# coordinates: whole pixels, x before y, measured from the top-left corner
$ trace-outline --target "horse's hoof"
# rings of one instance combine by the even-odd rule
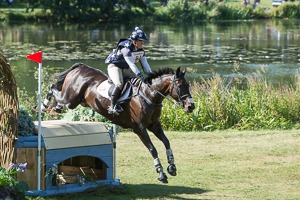
[[[167,169],[168,173],[172,176],[176,176],[177,174],[177,170],[175,165],[174,164],[170,164],[172,165],[169,165]]]
[[[49,114],[52,115],[57,115],[62,114],[62,110],[58,109],[52,108]]]
[[[35,112],[39,112],[38,105],[34,105],[36,106],[32,106],[32,108]],[[48,110],[47,108],[44,108],[40,111],[45,112],[49,111]]]
[[[160,173],[158,179],[160,182],[164,183],[168,183],[168,178],[166,174],[164,173]]]

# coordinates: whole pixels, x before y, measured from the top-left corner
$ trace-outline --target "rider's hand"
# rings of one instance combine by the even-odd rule
[[[137,78],[141,79],[143,82],[145,80],[145,76],[140,72],[137,74]]]

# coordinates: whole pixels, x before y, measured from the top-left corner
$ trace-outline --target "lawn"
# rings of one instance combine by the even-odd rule
[[[130,132],[123,132],[118,134],[117,141],[117,176],[121,181],[121,186],[117,188],[101,188],[97,191],[80,194],[46,198],[47,199],[77,199],[81,200],[86,199],[92,200],[97,199],[208,199],[229,200],[251,199],[260,200],[270,199],[274,200],[291,199],[300,199],[300,131],[295,130],[291,131],[257,131],[253,132],[245,131],[241,132],[237,131],[207,132],[168,132],[166,133],[171,143],[178,171],[177,177],[169,177],[169,184],[163,184],[156,180],[157,176],[150,154],[140,141],[136,135]],[[153,141],[160,155],[161,161],[166,170],[167,164],[165,150],[161,142],[152,137]]]

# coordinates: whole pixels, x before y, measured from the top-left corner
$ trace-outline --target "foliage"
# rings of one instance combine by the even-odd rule
[[[275,129],[289,129],[297,125],[300,119],[300,101],[299,99],[300,93],[298,81],[295,87],[285,85],[277,87],[262,79],[251,77],[246,77],[247,82],[247,86],[241,89],[238,81],[231,79],[232,80],[223,79],[216,74],[213,77],[203,81],[203,83],[193,83],[194,91],[193,96],[195,101],[196,107],[193,113],[189,114],[185,114],[182,110],[175,109],[170,102],[164,102],[164,108],[162,114],[161,121],[165,129],[169,130],[192,131],[233,129],[244,130]]]
[[[67,0],[58,0],[54,1],[41,1],[40,3],[44,10],[50,10],[52,18],[55,21],[86,21],[90,19],[91,21],[91,15],[95,18],[99,18],[100,16],[105,17],[104,11],[109,14],[112,12],[114,4],[116,3],[116,0],[112,1],[87,1]]]
[[[81,121],[100,122],[104,122],[105,125],[107,129],[111,129],[112,125],[109,120],[108,120],[101,115],[96,112],[90,108],[82,107],[83,106],[79,106],[75,109],[71,110],[67,110],[65,114],[63,115],[63,119],[71,121]]]
[[[298,2],[294,3],[284,3],[283,5],[279,6],[275,9],[272,12],[272,17],[277,18],[293,18],[297,19],[300,18],[300,3]]]
[[[250,19],[255,18],[253,11],[254,10],[252,6],[246,6],[238,7],[232,6],[225,4],[219,4],[219,5],[212,9],[209,13],[209,18],[211,19],[224,20],[243,19]]]
[[[15,174],[19,172],[19,168],[14,168],[7,170],[1,167],[0,168],[0,199],[6,199],[10,197],[10,199],[21,200],[25,199],[25,190],[26,192],[29,188],[27,183],[20,181],[20,182],[15,180],[13,176]],[[26,169],[22,169],[22,171],[24,170]]]
[[[35,135],[33,134],[36,132],[35,127],[35,123],[34,125],[33,119],[29,114],[27,110],[26,110],[24,106],[20,106],[19,110],[18,127],[18,135],[23,136]]]
[[[144,20],[180,23],[195,23],[207,20],[229,20],[252,19],[288,18],[300,18],[299,2],[293,2],[285,3],[275,8],[271,8],[271,3],[262,2],[255,8],[251,5],[246,6],[239,4],[241,2],[209,0],[207,5],[204,1],[173,0],[168,2],[167,6],[162,7],[158,1],[152,1],[148,4],[144,1],[136,0],[128,1],[113,0],[91,1],[63,0],[57,0],[55,1],[40,1],[39,8],[30,13],[26,12],[18,12],[17,8],[14,12],[9,11],[6,16],[9,20],[20,21],[57,21],[80,22],[88,21],[91,22],[97,22],[102,21],[106,22],[111,21],[116,22],[134,22]],[[4,16],[0,14],[0,18],[4,20],[5,16]],[[269,4],[269,8],[265,6]]]
[[[238,77],[230,79],[221,77],[217,74],[213,73],[212,78],[204,79],[200,82],[194,82],[192,94],[194,99],[196,108],[192,113],[188,114],[184,113],[183,109],[180,109],[168,101],[164,101],[163,106],[163,111],[161,117],[161,122],[165,130],[194,131],[207,131],[231,129],[246,130],[271,129],[283,129],[298,128],[300,119],[300,82],[299,77],[295,76],[293,85],[281,85],[275,86],[263,79],[252,76],[238,78]],[[43,112],[43,120],[59,119],[63,119],[75,121],[103,121],[110,130],[112,124],[102,116],[91,109],[79,106],[73,110],[68,110],[65,114],[53,116]],[[22,95],[18,95],[21,103],[27,105],[28,101],[23,101]],[[31,107],[25,105],[25,108]]]
[[[131,19],[143,17],[148,16],[154,10],[147,6],[145,2],[137,0],[131,1],[106,0],[100,1],[88,1],[66,0],[59,0],[55,1],[41,1],[41,5],[45,11],[50,10],[52,21],[75,21],[73,22],[81,21],[114,21],[116,20],[121,21]]]

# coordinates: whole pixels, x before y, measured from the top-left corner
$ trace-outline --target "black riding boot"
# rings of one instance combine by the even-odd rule
[[[119,108],[119,104],[118,106],[117,101],[121,92],[121,89],[119,87],[115,86],[112,92],[111,97],[111,105],[108,109],[108,113],[110,114],[114,114],[118,115],[120,114],[118,113],[123,111]]]

